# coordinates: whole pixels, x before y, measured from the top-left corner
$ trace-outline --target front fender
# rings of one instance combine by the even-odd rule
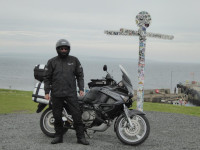
[[[143,112],[138,110],[132,109],[128,111],[129,118],[130,117],[136,115],[147,115]]]

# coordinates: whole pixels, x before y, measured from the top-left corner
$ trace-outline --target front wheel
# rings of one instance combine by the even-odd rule
[[[115,130],[116,130],[116,134],[120,141],[126,144],[131,145],[138,145],[142,143],[146,140],[149,135],[150,131],[150,127],[149,122],[145,116],[143,115],[135,115],[131,117],[130,118],[131,121],[133,125],[133,127],[130,126],[127,119],[125,115],[121,115],[116,121],[116,125]]]
[[[50,137],[54,137],[55,135],[54,122],[55,120],[53,116],[52,110],[51,108],[47,108],[42,114],[40,120],[40,127],[43,133],[48,136]],[[64,130],[63,134],[66,133],[68,129],[66,128],[64,128]]]

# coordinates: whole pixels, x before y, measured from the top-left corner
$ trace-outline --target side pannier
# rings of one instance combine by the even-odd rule
[[[32,98],[32,100],[35,102],[45,104],[49,104],[49,101],[45,99],[45,98],[44,83],[42,82],[38,82],[38,84],[37,82],[33,91]]]

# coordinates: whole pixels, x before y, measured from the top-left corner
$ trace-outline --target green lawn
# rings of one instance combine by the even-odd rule
[[[0,89],[0,114],[15,113],[32,113],[36,111],[37,107],[37,103],[33,102],[32,99],[32,92],[30,91],[26,91],[12,90]]]
[[[32,91],[26,91],[12,90],[0,89],[0,114],[15,113],[35,113],[35,112],[37,108],[37,103],[33,102],[32,99]],[[164,112],[177,113],[189,115],[198,116],[200,117],[200,107],[193,107],[179,106],[168,104],[155,103],[145,102],[144,105],[144,111],[153,111]],[[133,108],[136,108],[136,102],[134,102]]]
[[[152,111],[163,112],[176,113],[189,115],[196,116],[200,117],[200,107],[195,107],[181,106],[169,104],[159,103],[144,102],[143,110],[146,111]],[[136,102],[134,102],[134,104],[132,108],[136,109]]]

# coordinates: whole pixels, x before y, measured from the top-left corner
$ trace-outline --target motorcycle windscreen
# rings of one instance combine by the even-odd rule
[[[129,93],[133,94],[133,89],[131,81],[128,74],[125,69],[124,69],[122,65],[119,65],[120,69],[122,73],[122,81],[124,85],[127,89],[129,92]]]

